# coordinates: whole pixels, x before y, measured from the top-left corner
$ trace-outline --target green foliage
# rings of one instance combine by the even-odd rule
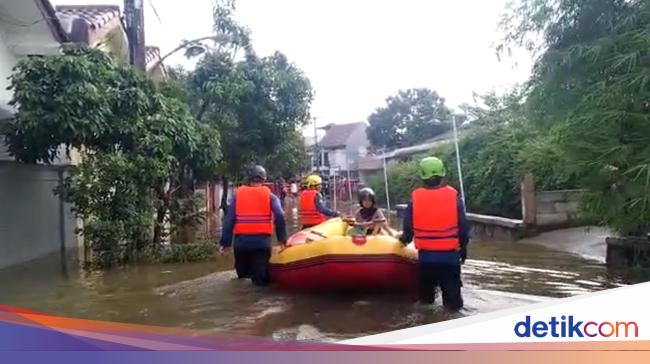
[[[260,162],[267,167],[267,172],[270,179],[277,179],[282,178],[286,180],[293,178],[301,172],[309,169],[309,157],[307,152],[303,135],[300,131],[295,131],[287,134],[281,145]]]
[[[148,245],[141,249],[136,251],[130,248],[130,244],[124,243],[118,245],[112,250],[107,250],[98,252],[97,257],[94,261],[88,263],[88,268],[105,268],[115,264],[135,263],[148,264],[163,264],[186,263],[210,261],[215,259],[216,249],[216,245],[212,243],[177,244],[165,245]]]
[[[537,185],[546,190],[570,188],[575,186],[575,176],[563,170],[565,163],[552,138],[543,134],[538,135],[524,125],[516,124],[499,123],[495,126],[474,128],[464,131],[459,143],[467,208],[471,212],[515,218],[521,218],[520,191],[520,181],[525,173],[531,172],[535,175]],[[427,155],[439,157],[445,162],[448,172],[447,183],[459,189],[455,149],[452,143],[446,143],[435,148],[428,153],[414,157],[409,161],[390,167],[388,173],[390,198],[393,204],[408,202],[411,191],[421,185],[417,171],[418,160]],[[385,203],[385,194],[383,174],[378,174],[370,177],[369,184],[375,190],[381,203]]]
[[[194,228],[202,225],[206,221],[208,217],[203,209],[205,202],[204,197],[199,195],[189,196],[190,197],[176,199],[172,202],[170,218],[170,222],[172,226],[170,233],[173,235],[179,235],[180,232],[187,228]],[[171,240],[175,242],[181,239]]]
[[[245,166],[253,163],[265,165],[271,177],[289,177],[300,173],[306,164],[304,149],[298,131],[309,119],[309,108],[314,95],[309,80],[297,66],[289,62],[280,51],[268,57],[257,57],[250,42],[250,31],[234,20],[235,2],[231,0],[215,1],[214,16],[214,26],[215,36],[229,40],[203,55],[196,68],[190,72],[175,72],[176,77],[186,88],[192,113],[198,120],[219,132],[220,148],[222,158],[217,171],[223,179],[238,180],[242,178]]]
[[[405,203],[410,199],[410,195],[413,189],[420,185],[420,181],[418,177],[417,168],[417,160],[404,162],[394,166],[390,166],[387,171],[388,180],[389,194],[391,200],[391,204],[396,204]],[[386,197],[384,179],[383,173],[376,173],[369,177],[368,184],[375,192],[378,204],[386,206]]]
[[[214,127],[219,131],[222,142],[223,163],[222,167],[223,173],[236,177],[242,172],[241,167],[251,163],[259,163],[263,161],[263,156],[275,155],[293,158],[290,154],[277,154],[288,149],[295,149],[295,132],[309,119],[309,107],[312,97],[312,91],[308,79],[280,53],[264,58],[258,58],[252,55],[239,62],[232,62],[228,54],[220,53],[210,53],[202,59],[194,72],[190,75],[189,86],[196,104],[194,108],[202,121]],[[280,161],[286,164],[291,164],[291,161]]]
[[[146,170],[156,170],[155,162],[144,158],[134,158],[121,152],[117,152],[109,154],[88,154],[79,169],[65,181],[63,192],[65,199],[74,203],[74,212],[85,221],[83,232],[95,251],[109,251],[117,247],[118,243],[125,241],[139,241],[142,234],[146,234],[151,225],[153,215],[152,202],[152,195],[145,179],[149,175]]]
[[[161,263],[165,264],[172,263],[180,263],[197,262],[213,260],[215,258],[216,250],[216,245],[213,243],[199,243],[195,244],[175,244],[164,246],[151,246],[144,250],[141,255],[140,261],[154,263]]]
[[[451,129],[452,111],[445,106],[444,101],[436,92],[428,89],[410,89],[405,91],[400,91],[394,96],[389,97],[386,101],[386,106],[378,109],[368,117],[369,127],[367,131],[368,138],[372,146],[376,148],[387,148],[391,149],[419,143],[439,135]]]
[[[499,96],[493,91],[482,95],[474,94],[475,100],[479,100],[483,105],[475,105],[463,104],[460,107],[466,117],[471,123],[471,127],[475,127],[484,126],[488,127],[497,126],[504,124],[512,124],[516,122],[521,122],[524,120],[522,100],[523,92],[518,86],[511,91]]]
[[[102,262],[123,261],[148,244],[161,242],[166,215],[176,206],[175,199],[187,197],[195,178],[213,178],[220,161],[218,132],[196,122],[183,102],[182,89],[172,84],[156,85],[144,75],[130,68],[118,65],[100,51],[72,46],[61,55],[29,58],[21,61],[11,79],[11,87],[14,92],[12,104],[19,108],[15,119],[10,122],[5,132],[10,151],[19,161],[52,163],[57,157],[61,146],[83,150],[83,160],[60,192],[74,205],[76,214],[85,221],[83,233]]]
[[[520,149],[515,157],[520,175],[530,171],[535,177],[535,183],[536,189],[544,191],[566,189],[576,189],[579,185],[579,180],[574,167],[570,159],[561,147],[561,134],[558,127],[555,127],[546,132],[534,130],[528,130],[529,135],[525,141],[520,145]],[[523,126],[526,127],[530,129],[530,126]]]
[[[296,174],[304,165],[304,146],[297,130],[308,120],[312,91],[309,81],[299,69],[278,52],[268,57],[256,57],[250,42],[250,31],[234,21],[235,0],[215,1],[214,15],[215,49],[206,52],[195,71],[174,68],[169,79],[157,85],[144,74],[115,63],[102,52],[78,46],[67,47],[62,55],[23,59],[10,79],[14,98],[11,103],[18,108],[18,113],[3,132],[9,144],[9,151],[20,161],[30,163],[51,163],[60,156],[61,147],[83,151],[83,161],[59,192],[75,206],[75,213],[86,222],[82,231],[103,265],[134,259],[144,249],[161,242],[164,237],[201,223],[206,216],[193,196],[195,183],[226,176],[237,177],[243,166],[251,162],[264,161],[273,176]],[[166,223],[171,223],[171,231],[165,231]],[[238,57],[240,49],[244,51],[244,58]]]
[[[558,145],[581,184],[588,192],[584,207],[586,213],[624,234],[643,235],[650,232],[650,180],[647,173],[650,159],[650,111],[647,101],[650,95],[650,55],[650,5],[647,1],[601,0],[523,0],[505,23],[510,32],[507,40],[521,44],[521,40],[541,35],[543,52],[538,58],[529,84],[527,106],[531,121],[541,127],[556,124]],[[554,17],[545,17],[549,12],[553,12]]]

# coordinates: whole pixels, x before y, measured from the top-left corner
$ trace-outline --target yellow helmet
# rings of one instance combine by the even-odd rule
[[[307,177],[306,182],[307,187],[314,187],[318,186],[322,184],[322,179],[317,175],[314,174]]]

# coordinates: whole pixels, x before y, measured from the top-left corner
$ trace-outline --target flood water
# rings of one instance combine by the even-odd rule
[[[0,304],[15,306],[71,317],[162,326],[212,330],[288,339],[341,340],[445,320],[452,317],[441,308],[439,300],[434,307],[417,305],[410,297],[391,295],[328,296],[289,294],[270,288],[255,288],[249,281],[235,279],[231,257],[223,256],[216,262],[184,264],[127,266],[106,271],[86,272],[70,264],[63,269],[58,256],[0,271]],[[627,284],[634,281],[608,271],[602,264],[563,252],[553,251],[540,246],[517,243],[485,242],[473,241],[470,246],[470,258],[463,267],[465,309],[458,315],[469,315],[562,297],[571,296]]]

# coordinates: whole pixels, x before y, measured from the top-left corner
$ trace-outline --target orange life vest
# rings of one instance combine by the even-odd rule
[[[255,186],[242,186],[236,189],[235,208],[235,222],[234,233],[237,235],[271,235],[273,230],[271,203],[271,191],[265,186],[253,187]]]
[[[319,192],[316,190],[305,190],[300,192],[299,197],[299,220],[301,225],[317,225],[328,219],[317,210],[315,202],[315,198]]]
[[[446,186],[434,189],[418,188],[412,194],[412,213],[415,245],[418,250],[437,251],[452,251],[460,249],[458,212],[457,205],[458,192],[452,186]]]

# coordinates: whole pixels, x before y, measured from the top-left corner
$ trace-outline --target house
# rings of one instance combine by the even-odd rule
[[[369,146],[369,142],[366,135],[367,124],[364,122],[355,122],[357,123],[339,124],[330,124],[322,128],[326,133],[317,144],[315,150],[320,154],[312,170],[319,171],[323,176],[342,175],[346,175],[349,171],[352,178],[357,177],[357,161],[361,156],[365,155]]]
[[[38,1],[32,0],[22,1],[0,0],[0,11],[3,17],[0,26],[0,119],[10,118],[13,114],[7,103],[12,99],[11,91],[7,90],[9,83],[8,78],[12,73],[12,68],[21,58],[31,55],[40,55],[55,54],[59,52],[60,45],[66,38],[66,34],[54,16],[54,9],[46,0]]]
[[[60,184],[66,173],[66,168],[73,162],[64,156],[51,165],[27,165],[16,162],[9,154],[3,140],[0,141],[0,268],[28,261],[52,253],[58,253],[77,246],[77,238],[75,232],[77,222],[68,205],[51,191]],[[11,91],[7,89],[14,66],[24,57],[36,55],[49,55],[58,54],[62,42],[67,42],[67,34],[56,17],[54,8],[45,0],[0,0],[0,10],[2,17],[0,24],[0,124],[5,123],[12,118],[15,111],[9,104],[12,97]]]
[[[100,49],[113,57],[111,58],[127,63],[129,59],[129,53],[128,38],[125,30],[122,25],[120,7],[116,5],[62,5],[56,7],[56,14],[67,34],[70,42],[86,44],[91,47]]]
[[[69,205],[53,192],[62,182],[68,173],[69,167],[79,162],[79,155],[73,151],[69,158],[64,152],[50,165],[28,165],[16,162],[8,152],[4,139],[0,142],[0,268],[29,261],[50,254],[61,254],[71,249],[83,247],[83,240],[76,234],[76,229],[82,225],[75,217]],[[8,79],[17,63],[25,57],[37,55],[59,55],[63,43],[78,42],[102,49],[118,61],[128,63],[128,40],[122,24],[119,7],[110,5],[98,6],[60,6],[55,8],[46,0],[0,0],[0,11],[2,18],[0,25],[0,127],[13,117],[15,111],[9,104],[12,97]],[[165,75],[164,67],[160,61],[160,51],[154,47],[147,47],[148,70],[154,78]]]
[[[100,49],[110,55],[115,60],[126,64],[129,60],[129,46],[128,37],[122,21],[120,7],[116,5],[61,5],[56,7],[56,15],[68,35],[70,42],[86,44],[91,47]],[[145,56],[146,70],[154,79],[159,80],[167,76],[166,71],[161,59],[160,48],[147,45]]]
[[[161,80],[167,77],[167,71],[161,57],[161,52],[159,47],[151,46],[147,46],[145,56],[146,70],[149,74],[154,80]]]
[[[368,155],[360,157],[358,161],[359,178],[362,183],[367,183],[369,177],[383,170],[384,166],[384,159],[387,168],[398,163],[409,160],[414,156],[420,155],[429,151],[438,146],[449,143],[453,140],[453,131],[449,131],[416,145],[400,148],[374,155]]]

